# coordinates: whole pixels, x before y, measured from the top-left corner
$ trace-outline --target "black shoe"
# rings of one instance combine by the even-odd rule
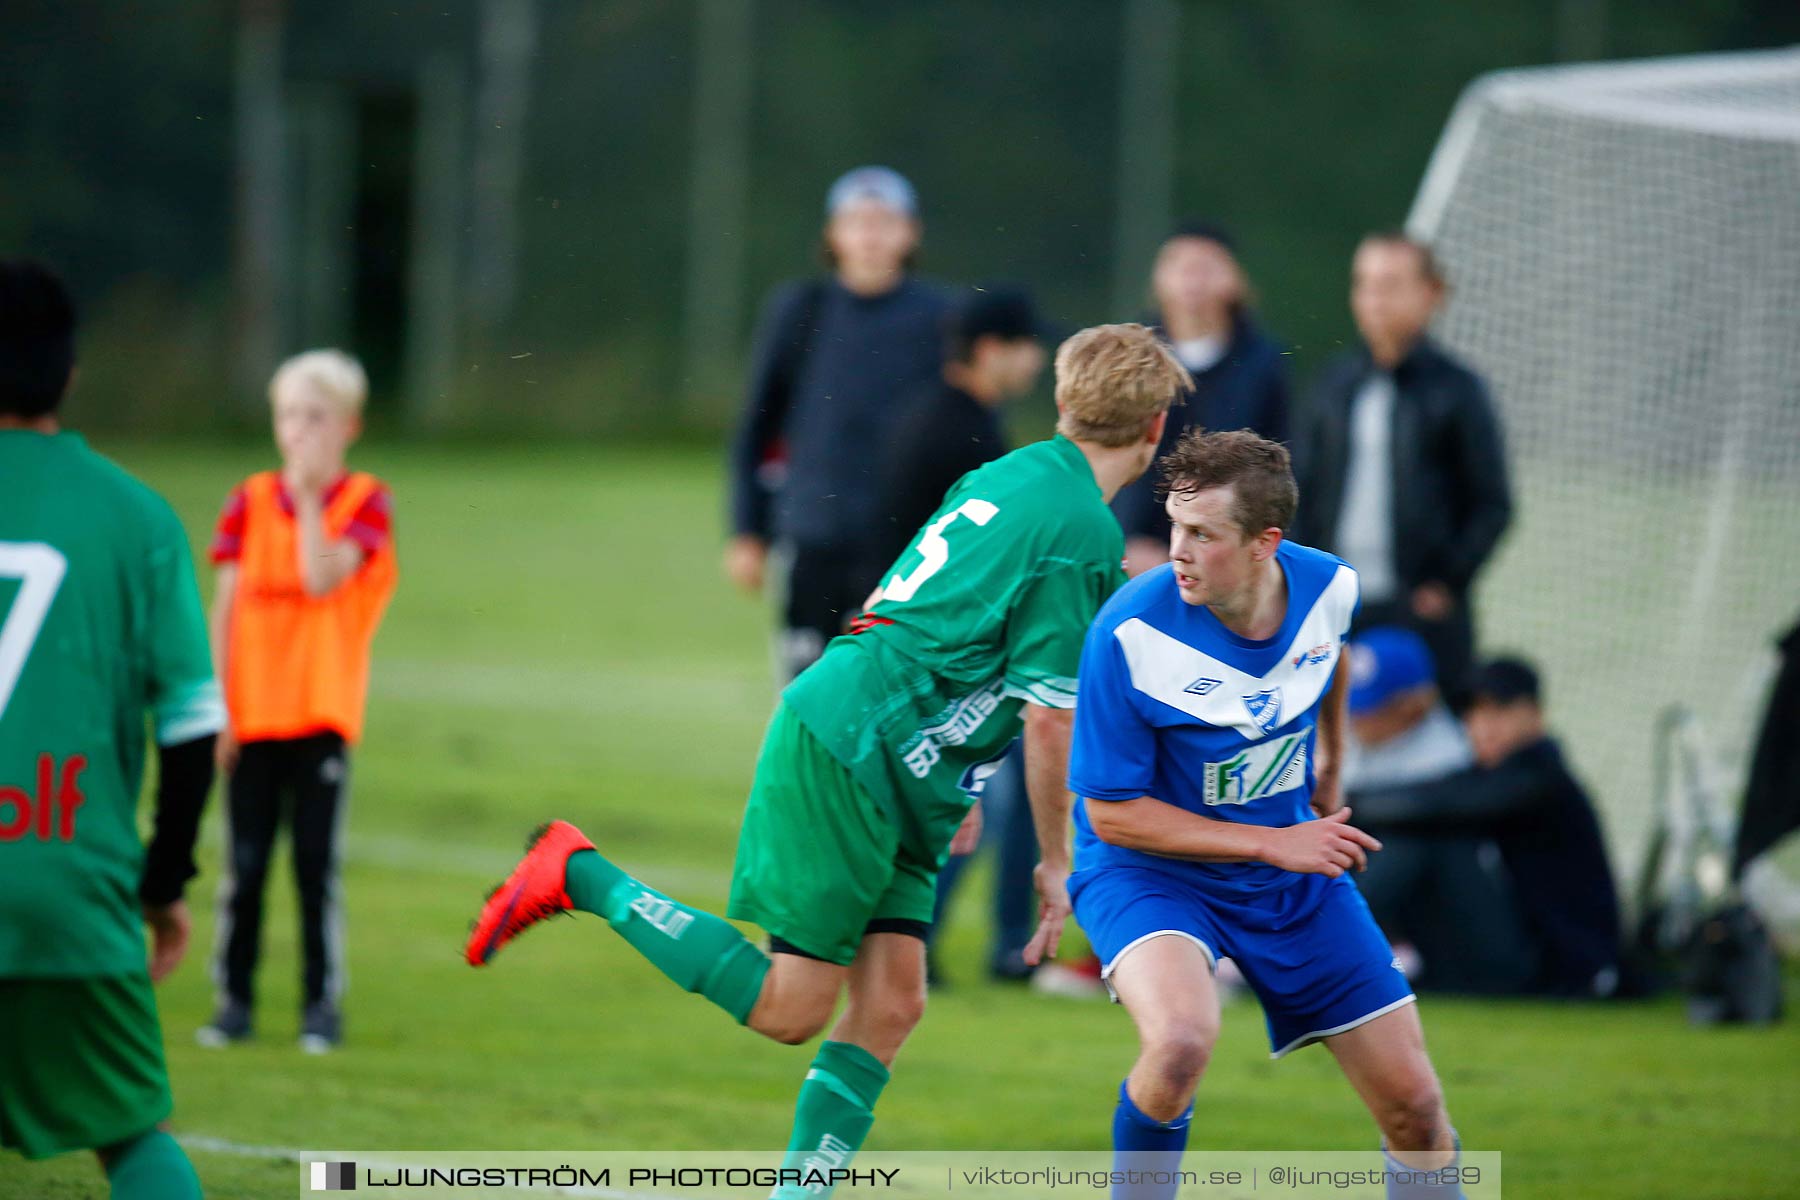
[[[341,1014],[330,1001],[320,1001],[308,1005],[304,1010],[299,1045],[303,1052],[316,1055],[328,1053],[337,1047],[342,1039]]]
[[[253,1032],[249,1005],[244,1002],[229,998],[221,1002],[210,1022],[196,1031],[196,1041],[204,1047],[219,1048],[249,1039]]]

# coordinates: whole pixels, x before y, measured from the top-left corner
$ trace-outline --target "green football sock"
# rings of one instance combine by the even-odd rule
[[[722,918],[682,904],[638,882],[595,851],[581,850],[569,856],[566,869],[566,888],[574,906],[602,917],[638,952],[683,989],[700,994],[729,1013],[740,1024],[744,1024],[757,1001],[770,965],[769,957]]]
[[[202,1194],[200,1183],[189,1159],[176,1141],[166,1133],[154,1130],[126,1144],[113,1155],[106,1171],[112,1200],[201,1200]]]
[[[822,1043],[800,1089],[794,1125],[782,1168],[821,1173],[846,1167],[865,1139],[873,1123],[873,1107],[891,1073],[864,1048],[848,1042],[827,1041]],[[830,1185],[786,1185],[776,1189],[770,1200],[811,1200],[832,1194]]]

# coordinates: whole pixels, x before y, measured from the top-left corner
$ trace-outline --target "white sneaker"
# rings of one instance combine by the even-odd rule
[[[1105,990],[1103,982],[1093,975],[1056,963],[1049,963],[1039,967],[1031,977],[1030,986],[1032,990],[1043,994],[1075,999],[1088,999],[1104,996]]]

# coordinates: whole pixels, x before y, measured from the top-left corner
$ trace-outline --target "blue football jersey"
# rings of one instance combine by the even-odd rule
[[[1257,642],[1233,634],[1206,608],[1182,600],[1170,565],[1146,572],[1113,596],[1088,632],[1080,667],[1069,788],[1080,798],[1122,801],[1146,795],[1212,819],[1279,827],[1310,819],[1315,733],[1320,702],[1329,689],[1359,597],[1354,569],[1332,555],[1284,541],[1275,555],[1288,583],[1288,612],[1277,635]],[[1096,837],[1078,801],[1076,859],[1078,873],[1109,866],[1149,867],[1205,880],[1222,895],[1251,893],[1291,884],[1303,877],[1262,863],[1208,864],[1165,858],[1104,843]]]

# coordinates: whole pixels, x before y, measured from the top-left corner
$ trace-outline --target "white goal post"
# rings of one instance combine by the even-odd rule
[[[1800,618],[1800,48],[1776,51],[1507,71],[1477,79],[1458,101],[1428,168],[1407,224],[1441,256],[1453,291],[1435,333],[1490,381],[1507,439],[1517,502],[1514,526],[1479,584],[1476,615],[1483,651],[1519,650],[1543,665],[1553,724],[1602,806],[1623,879],[1636,868],[1648,815],[1655,715],[1672,703],[1692,709],[1726,772],[1743,774],[1774,659],[1773,641]]]

